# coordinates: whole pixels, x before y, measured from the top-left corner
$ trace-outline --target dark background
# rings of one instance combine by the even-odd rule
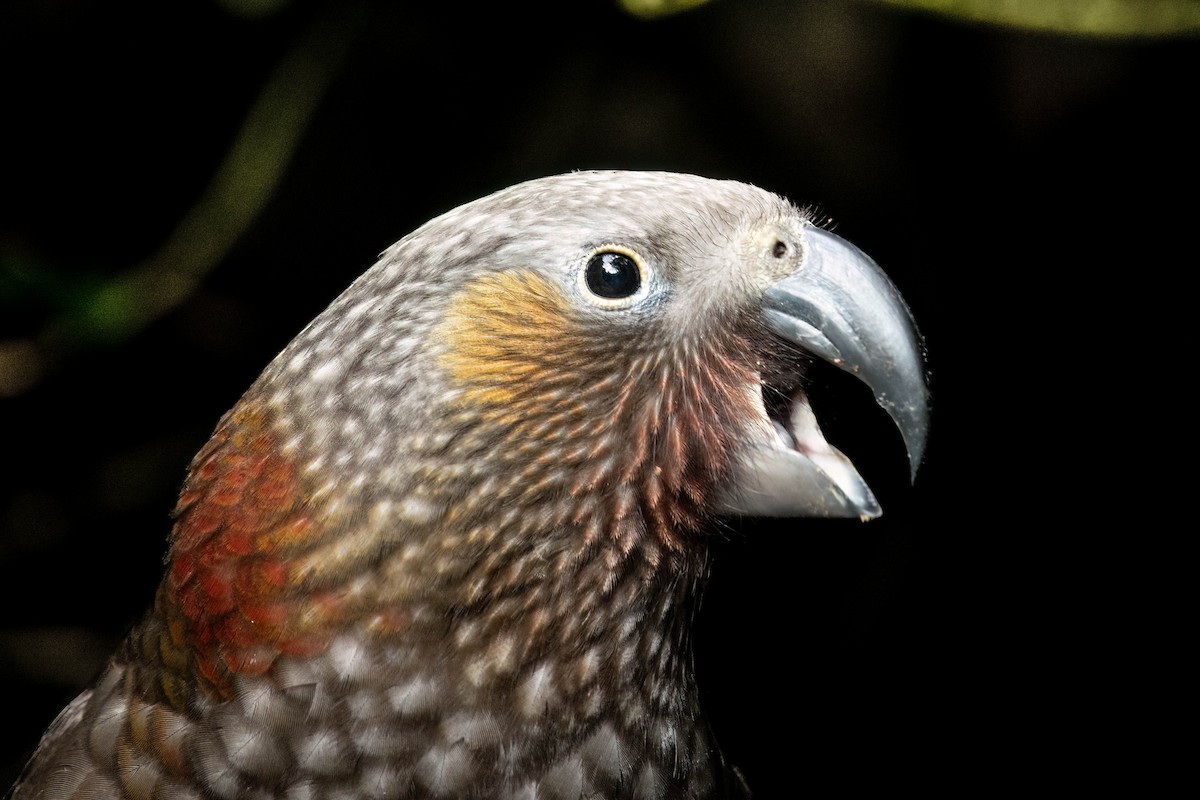
[[[0,785],[8,785],[54,715],[92,676],[121,635],[149,603],[160,572],[170,510],[190,456],[267,362],[389,244],[438,212],[523,179],[574,169],[605,167],[669,169],[751,182],[817,208],[893,275],[927,339],[935,412],[928,456],[914,487],[907,484],[902,446],[883,414],[837,376],[829,379],[857,413],[836,416],[828,434],[864,468],[886,510],[873,524],[797,521],[742,528],[720,545],[698,632],[698,674],[722,743],[762,797],[788,796],[801,788],[951,790],[1022,783],[1028,767],[1061,765],[1080,728],[1106,724],[1108,706],[1088,702],[1090,670],[1068,667],[1120,604],[1085,599],[1073,581],[1087,568],[1054,563],[1065,549],[1086,561],[1088,515],[1118,510],[1122,499],[1085,477],[1089,460],[1121,468],[1111,449],[1135,434],[1121,416],[1126,344],[1158,331],[1136,288],[1195,266],[1170,246],[1195,210],[1197,38],[1092,37],[988,25],[861,2],[721,1],[661,20],[639,20],[610,2],[489,5],[289,2],[249,17],[212,2],[100,3],[8,3],[0,14],[0,268],[0,487],[0,677],[15,693],[0,730]],[[197,286],[145,324],[90,325],[112,279],[140,265],[170,269],[173,257],[160,249],[207,189],[270,76],[297,51],[313,69],[290,90],[312,117],[265,130],[299,135],[291,160],[241,177],[281,176],[259,214],[212,213],[213,230],[230,222],[229,247],[199,261]],[[244,188],[223,195],[256,206]]]

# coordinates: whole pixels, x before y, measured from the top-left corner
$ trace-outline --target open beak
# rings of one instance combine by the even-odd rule
[[[827,231],[807,225],[801,242],[802,254],[799,268],[765,292],[762,308],[765,323],[772,332],[809,353],[856,376],[866,384],[899,429],[907,449],[912,479],[921,461],[927,437],[930,409],[920,338],[909,310],[896,288],[874,261],[852,244]],[[877,517],[882,512],[872,492],[849,459],[824,439],[804,392],[797,386],[769,388],[790,398],[780,413],[769,414],[765,405],[730,483],[722,490],[721,507],[727,513],[754,516]]]

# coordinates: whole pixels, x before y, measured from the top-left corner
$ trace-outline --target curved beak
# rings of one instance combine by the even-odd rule
[[[808,225],[804,231],[800,267],[765,292],[762,310],[767,327],[776,335],[863,380],[899,429],[908,452],[910,477],[914,480],[927,440],[930,410],[921,341],[909,310],[895,286],[871,258],[849,242],[829,232]],[[798,387],[772,387],[791,394],[787,420],[770,420],[774,435],[753,439],[721,501],[726,512],[759,516],[810,516],[875,518],[881,511],[872,493],[849,459],[825,441],[805,396]]]

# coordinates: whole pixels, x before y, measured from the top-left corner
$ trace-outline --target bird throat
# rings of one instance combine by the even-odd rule
[[[417,522],[404,503],[359,520],[338,510],[351,506],[320,494],[310,477],[281,451],[266,405],[247,398],[223,419],[209,443],[194,460],[176,511],[168,569],[159,593],[155,616],[163,624],[143,626],[138,647],[162,663],[160,693],[176,708],[186,708],[196,690],[213,700],[234,695],[238,678],[268,676],[282,663],[320,658],[351,641],[365,653],[393,651],[399,642],[442,654],[435,660],[461,672],[460,692],[482,696],[507,686],[515,710],[560,702],[564,708],[611,708],[615,697],[634,697],[630,715],[642,713],[646,696],[677,705],[676,687],[691,687],[687,621],[706,571],[703,542],[683,551],[667,547],[659,537],[647,535],[646,517],[634,512],[614,514],[609,503],[586,504],[572,511],[494,492],[468,492],[449,478],[424,482],[428,507],[444,509]],[[458,504],[450,508],[447,493],[461,493]],[[623,533],[605,533],[613,525],[627,526]]]

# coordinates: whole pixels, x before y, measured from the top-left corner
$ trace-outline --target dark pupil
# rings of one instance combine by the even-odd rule
[[[637,264],[629,256],[619,253],[606,252],[597,254],[591,258],[586,268],[586,280],[588,288],[596,295],[608,299],[619,299],[628,297],[636,293],[640,287],[641,279]]]

